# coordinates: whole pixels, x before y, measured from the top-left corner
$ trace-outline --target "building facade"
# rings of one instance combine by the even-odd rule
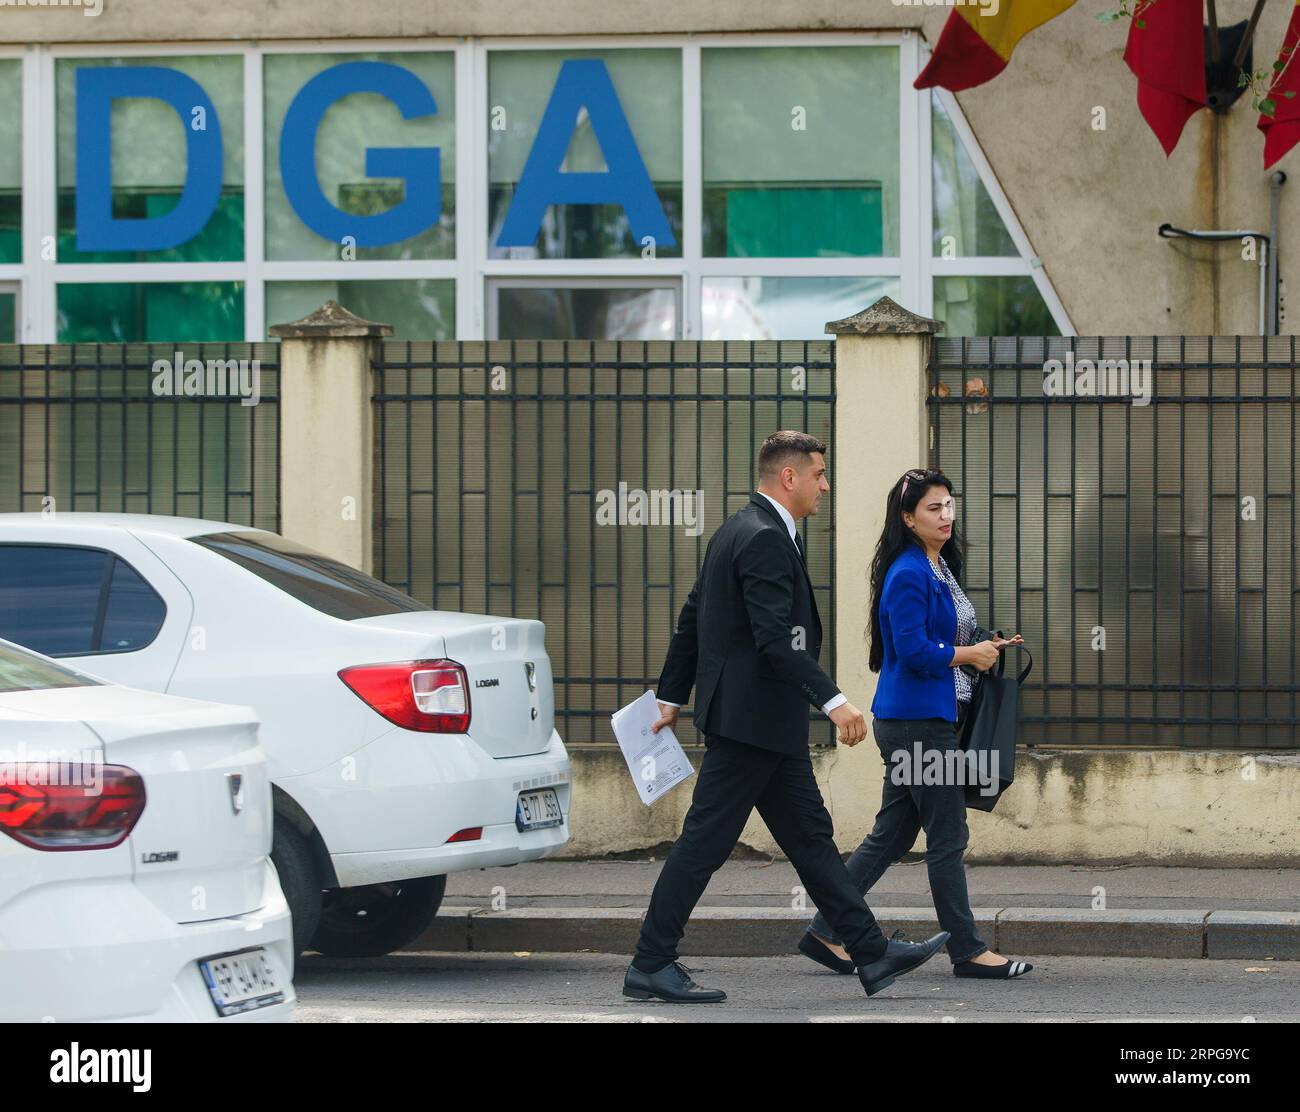
[[[955,97],[911,88],[929,50],[913,28],[606,34],[594,18],[585,34],[508,36],[515,13],[480,38],[455,21],[399,36],[381,35],[387,20],[356,8],[337,39],[261,39],[262,23],[205,13],[192,24],[221,37],[183,41],[145,6],[126,2],[102,8],[11,8],[1,12],[0,99],[0,341],[264,340],[270,324],[298,318],[331,297],[364,316],[393,324],[398,338],[771,339],[819,337],[823,324],[886,295],[949,322],[950,334],[1072,334],[1073,324]],[[318,7],[294,26],[307,32]]]

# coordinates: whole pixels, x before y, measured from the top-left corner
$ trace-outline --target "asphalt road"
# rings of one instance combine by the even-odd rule
[[[347,961],[310,956],[301,959],[294,981],[299,995],[296,1022],[491,1021],[610,1022],[751,1022],[800,1021],[815,1022],[1146,1021],[1162,1023],[1208,1021],[1300,1022],[1300,962],[1275,962],[1047,957],[1034,960],[1033,973],[1011,982],[973,982],[955,979],[943,954],[870,1000],[855,979],[823,971],[804,958],[692,958],[685,962],[700,985],[725,989],[730,998],[722,1004],[689,1006],[633,1002],[620,996],[627,956],[595,953],[553,954],[433,953]]]

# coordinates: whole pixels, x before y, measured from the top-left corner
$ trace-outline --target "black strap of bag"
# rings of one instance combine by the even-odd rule
[[[1029,659],[1024,668],[1017,677],[1017,685],[1022,686],[1032,670],[1033,660],[1027,646],[1023,644],[1010,644],[1003,646],[1003,650],[1010,648],[1022,650]],[[1005,653],[1000,650],[998,662],[995,666],[995,674],[1001,677],[1005,670]]]
[[[988,630],[977,625],[972,632],[971,644],[975,644],[995,638],[1003,638],[1003,632],[999,630]],[[1017,683],[1022,686],[1032,669],[1033,661],[1027,646],[1023,644],[1004,645],[1003,648],[1014,648],[1024,651],[1029,660],[1024,669],[1017,678]],[[998,661],[994,668],[994,674],[1000,677],[1004,674],[1005,664],[1005,654],[1000,650]],[[961,669],[974,679],[978,680],[982,674],[973,665],[960,665]]]

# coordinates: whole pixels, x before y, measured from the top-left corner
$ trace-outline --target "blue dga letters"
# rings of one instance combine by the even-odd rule
[[[222,134],[216,111],[202,86],[179,70],[155,66],[83,67],[76,72],[76,131],[77,247],[79,251],[146,251],[173,248],[199,234],[214,211],[220,196],[223,170]],[[178,113],[185,129],[187,172],[180,200],[171,212],[153,218],[115,218],[112,213],[111,148],[111,112],[113,99],[146,98],[164,101]],[[196,131],[191,125],[195,108],[203,108],[206,127]]]
[[[676,243],[623,111],[604,61],[597,59],[569,59],[563,63],[496,244],[500,247],[530,246],[535,243],[546,208],[552,204],[617,204],[624,208],[636,240],[650,235],[659,247],[672,246]],[[561,165],[584,106],[609,168],[603,172],[562,172]]]
[[[323,117],[334,103],[354,93],[376,93],[395,103],[405,120],[435,114],[438,108],[430,91],[414,73],[395,65],[370,60],[339,64],[313,77],[298,93],[287,111],[281,134],[280,167],[286,195],[301,221],[319,235],[336,243],[351,235],[358,247],[375,247],[395,243],[418,235],[439,221],[441,194],[440,148],[366,148],[365,172],[368,176],[405,179],[405,200],[385,212],[367,216],[352,215],[337,208],[323,195],[315,170],[316,137]]]

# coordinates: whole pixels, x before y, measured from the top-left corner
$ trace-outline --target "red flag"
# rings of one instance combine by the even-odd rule
[[[954,9],[945,24],[931,59],[914,83],[916,89],[940,86],[955,92],[983,84],[999,74],[1007,65],[1016,46],[1025,35],[1070,8],[1076,0],[1002,0],[997,6],[968,3]]]
[[[1281,70],[1276,70],[1266,98],[1274,102],[1274,113],[1271,117],[1261,113],[1257,126],[1265,134],[1264,163],[1267,170],[1300,141],[1300,69],[1300,64],[1293,63],[1293,57],[1300,42],[1300,0],[1293,10],[1278,59]]]
[[[1124,59],[1138,79],[1137,104],[1168,156],[1176,146],[1187,120],[1207,102],[1201,0],[1148,0],[1136,7],[1130,29]]]

